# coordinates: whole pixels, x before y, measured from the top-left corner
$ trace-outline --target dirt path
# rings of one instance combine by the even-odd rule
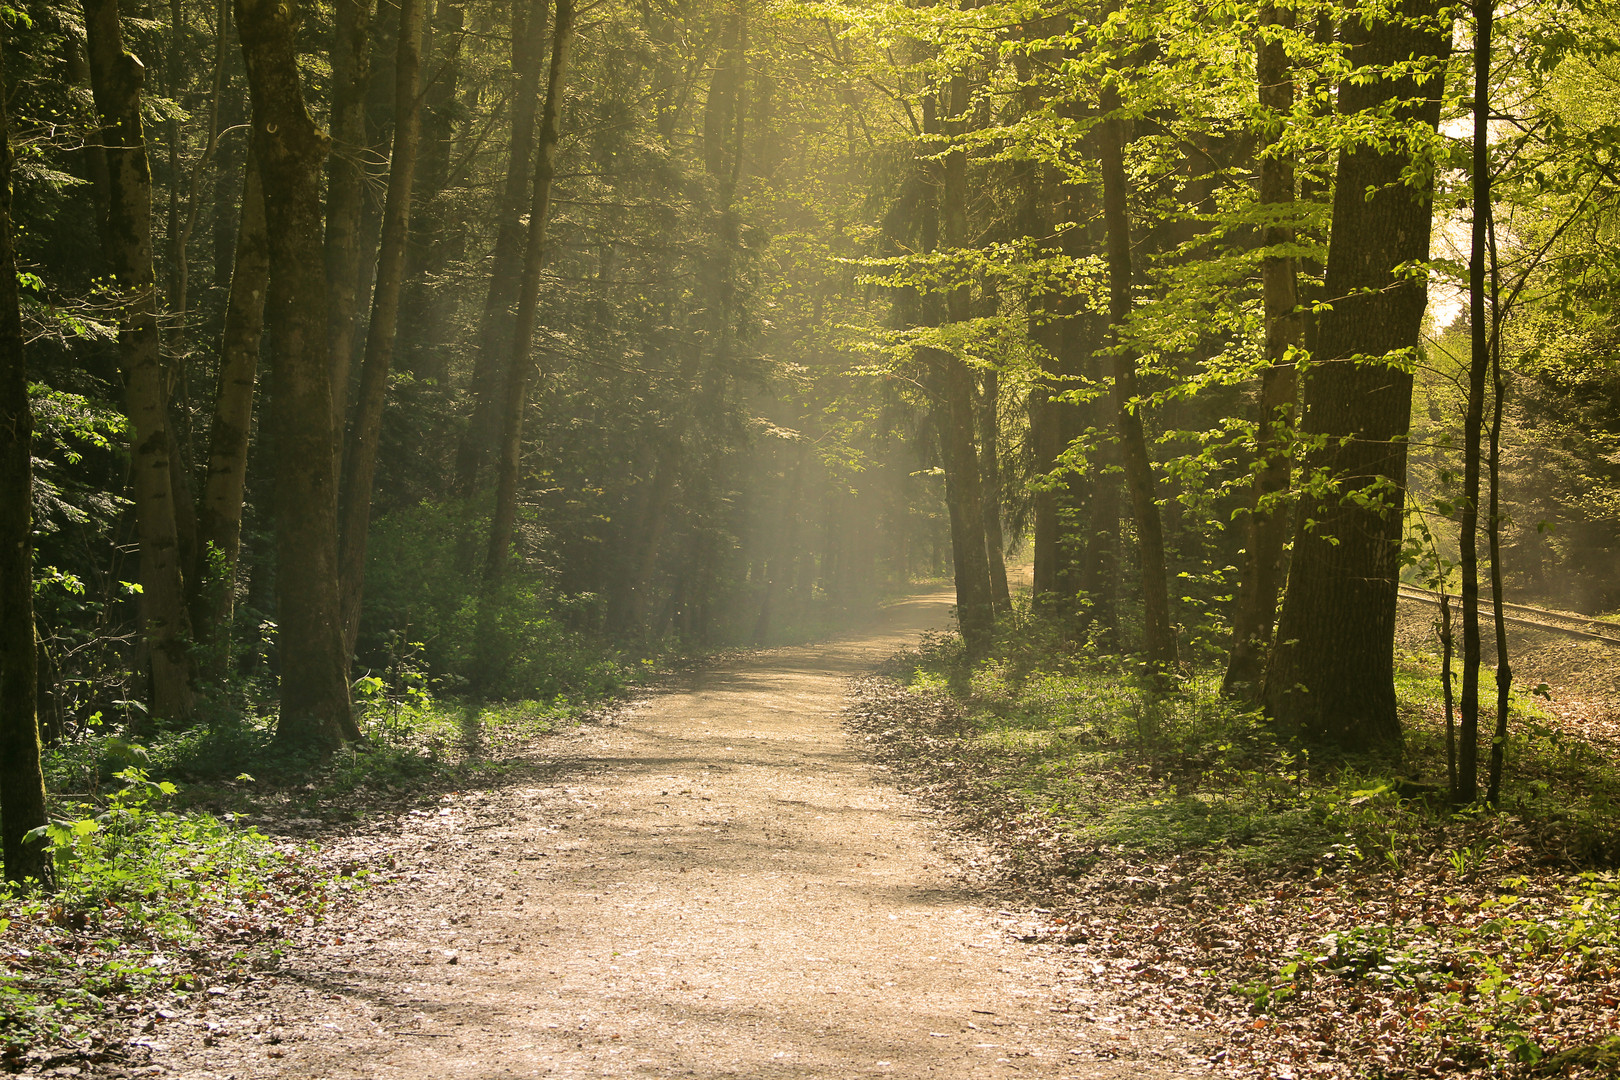
[[[949,593],[898,604],[877,628],[824,645],[761,653],[696,676],[687,688],[633,705],[614,720],[547,743],[550,755],[509,785],[445,796],[436,812],[417,812],[353,843],[371,859],[390,846],[412,874],[369,894],[354,917],[291,951],[282,971],[265,985],[213,993],[206,1011],[175,1017],[151,1037],[157,1065],[186,1077],[800,1077],[1171,1076],[1185,1060],[1163,1035],[1129,1031],[1063,967],[1058,949],[1016,940],[1034,918],[989,910],[956,868],[972,853],[849,747],[838,723],[845,681],[946,619]]]

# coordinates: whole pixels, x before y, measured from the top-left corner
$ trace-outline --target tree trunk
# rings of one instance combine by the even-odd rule
[[[270,283],[265,320],[273,342],[269,419],[277,465],[272,509],[276,526],[278,634],[281,686],[277,741],[286,746],[328,750],[361,737],[350,707],[337,578],[336,475],[331,373],[328,364],[327,283],[321,269],[320,171],[329,146],[307,111],[300,85],[294,35],[295,13],[278,0],[235,0],[253,106],[253,148],[261,173],[269,241]]]
[[[442,0],[433,9],[432,50],[422,47],[428,82],[422,91],[419,159],[404,274],[406,299],[402,307],[399,334],[404,344],[397,365],[417,379],[447,390],[451,344],[444,339],[454,301],[455,288],[444,280],[446,269],[463,257],[466,238],[465,216],[456,214],[446,199],[447,192],[456,190],[449,177],[455,130],[454,117],[466,31],[463,5]]]
[[[505,574],[515,525],[517,486],[521,455],[523,422],[534,365],[530,352],[545,251],[545,229],[549,211],[559,132],[559,116],[566,63],[574,25],[574,0],[557,0],[548,86],[538,135],[538,152],[515,328],[505,374],[500,451],[495,505],[492,519],[485,575],[495,581]]]
[[[1288,583],[1266,679],[1265,704],[1281,725],[1349,749],[1399,749],[1402,737],[1393,684],[1393,647],[1404,506],[1413,363],[1427,293],[1424,279],[1397,273],[1397,268],[1428,256],[1432,195],[1429,182],[1405,183],[1410,154],[1375,143],[1343,147],[1339,155],[1325,291],[1333,307],[1319,316],[1316,351],[1305,385],[1305,408],[1301,429],[1309,446],[1303,474],[1312,487],[1299,500]],[[1351,63],[1357,71],[1380,72],[1398,64],[1406,74],[1340,84],[1339,111],[1349,115],[1388,107],[1399,122],[1433,128],[1438,122],[1444,63],[1449,54],[1450,27],[1440,22],[1436,0],[1404,0],[1386,21],[1346,20]],[[1412,72],[1411,58],[1425,63],[1427,80]]]
[[[12,155],[4,93],[0,91],[0,853],[7,882],[20,883],[31,878],[47,886],[51,883],[51,857],[44,837],[26,838],[28,833],[47,824],[37,704],[36,651],[32,572],[32,425],[13,237],[12,206]],[[0,51],[0,90],[4,89],[3,55]],[[0,26],[0,40],[11,31]]]
[[[1513,674],[1508,649],[1501,545],[1500,472],[1502,423],[1507,389],[1502,367],[1500,275],[1496,239],[1489,145],[1490,81],[1495,10],[1495,0],[1475,0],[1475,67],[1476,77],[1474,183],[1474,242],[1478,271],[1471,267],[1472,286],[1479,299],[1471,306],[1477,359],[1480,334],[1485,334],[1485,357],[1492,371],[1493,409],[1488,448],[1489,486],[1490,495],[1487,528],[1496,652],[1496,712],[1488,766],[1487,801],[1492,806],[1499,805]],[[1489,289],[1488,306],[1483,294]]]
[[[1498,807],[1503,776],[1513,673],[1508,650],[1501,545],[1500,471],[1501,435],[1506,387],[1501,361],[1499,275],[1492,221],[1490,232],[1491,350],[1494,389],[1493,414],[1488,447],[1490,501],[1487,531],[1493,601],[1493,616],[1496,650],[1496,716],[1489,761],[1487,802]],[[1487,23],[1495,16],[1492,10],[1486,17]]]
[[[198,620],[210,638],[227,629],[233,613],[255,389],[269,274],[269,255],[262,188],[256,162],[248,154],[230,292],[220,347],[219,373],[210,438],[208,468],[199,515],[199,539],[205,550],[212,548],[220,576],[208,589],[206,620]]]
[[[1304,325],[1300,316],[1294,258],[1275,253],[1295,242],[1295,230],[1289,217],[1294,201],[1295,168],[1292,156],[1277,148],[1295,100],[1291,64],[1278,32],[1293,25],[1293,12],[1269,3],[1262,11],[1261,37],[1257,50],[1257,78],[1263,115],[1259,167],[1259,200],[1274,223],[1266,226],[1261,239],[1268,252],[1262,264],[1266,370],[1262,374],[1259,415],[1256,432],[1256,471],[1248,521],[1246,549],[1233,615],[1232,641],[1222,692],[1259,705],[1282,575],[1290,517],[1278,503],[1290,485],[1292,432],[1297,398],[1297,377],[1291,351],[1300,344]]]
[[[140,541],[142,594],[139,603],[143,631],[149,644],[153,718],[188,720],[192,709],[189,630],[177,532],[167,412],[167,376],[161,354],[157,316],[152,233],[152,184],[141,117],[142,65],[123,48],[117,0],[85,0],[85,19],[93,91],[107,166],[107,220],[104,232],[105,255],[121,294],[119,349],[125,372],[127,409],[132,425],[132,486]]]
[[[456,464],[457,487],[468,494],[476,487],[496,444],[497,393],[501,380],[501,348],[511,340],[511,312],[519,283],[524,230],[522,223],[533,155],[540,80],[545,40],[547,0],[535,0],[521,27],[514,26],[513,65],[516,87],[513,99],[509,156],[488,289],[478,329],[476,353],[470,388],[474,400],[472,417],[459,447]]]
[[[985,372],[982,378],[983,387],[979,443],[980,473],[983,480],[983,518],[993,606],[1000,613],[1011,609],[1010,590],[1005,562],[999,454],[999,374],[993,369]]]
[[[1463,646],[1457,772],[1451,795],[1454,802],[1468,805],[1478,799],[1479,683],[1481,660],[1478,537],[1485,385],[1490,366],[1491,338],[1487,295],[1487,232],[1491,206],[1489,105],[1491,32],[1490,0],[1476,0],[1473,6],[1476,19],[1474,47],[1471,250],[1469,267],[1470,287],[1471,357],[1469,363],[1463,439],[1464,479],[1459,528]]]
[[[1171,617],[1161,518],[1156,499],[1155,482],[1138,402],[1136,359],[1123,337],[1132,308],[1132,255],[1124,157],[1125,141],[1124,122],[1115,116],[1101,121],[1098,137],[1106,231],[1115,422],[1136,529],[1144,615],[1144,650],[1150,667],[1161,672],[1175,668],[1177,648],[1176,633]],[[1118,111],[1117,92],[1105,87],[1102,106],[1105,114]]]
[[[423,0],[401,0],[396,62],[395,119],[389,181],[376,281],[355,415],[344,455],[339,549],[345,656],[351,656],[358,635],[373,484],[382,417],[400,313],[399,305],[409,234],[414,179],[421,123],[421,110],[417,99],[420,79]]]
[[[981,479],[975,443],[974,377],[965,360],[942,350],[929,350],[931,361],[938,371],[937,387],[943,408],[938,419],[951,528],[953,565],[957,599],[957,618],[968,656],[975,660],[989,654],[995,618],[985,534]],[[940,196],[942,204],[935,207],[944,248],[965,246],[967,230],[966,150],[958,145],[945,155],[941,167]],[[967,321],[970,314],[970,287],[964,284],[951,290],[945,297],[945,320],[954,323]],[[950,81],[950,107],[953,115],[960,115],[968,106],[967,78],[957,75]],[[959,121],[949,123],[952,134],[958,134]],[[933,308],[937,320],[937,300],[924,305]],[[925,251],[937,245],[925,242]]]
[[[362,218],[365,199],[366,166],[371,150],[367,143],[366,102],[370,72],[369,37],[372,9],[370,0],[335,0],[332,44],[330,48],[331,73],[330,136],[325,232],[322,256],[327,290],[327,354],[333,421],[340,438],[346,421],[349,384],[359,310],[360,279],[364,252]]]
[[[1063,481],[1056,473],[1063,444],[1062,434],[1064,414],[1073,407],[1057,400],[1065,385],[1061,345],[1066,316],[1072,316],[1073,298],[1051,286],[1030,296],[1029,334],[1040,348],[1040,375],[1031,387],[1027,405],[1034,472],[1041,478],[1032,491],[1032,552],[1033,558],[1032,595],[1035,602],[1052,610],[1060,600],[1061,530],[1059,514]],[[1024,164],[1025,204],[1023,231],[1028,237],[1049,237],[1054,230],[1047,202],[1051,194],[1037,164]],[[1063,244],[1043,244],[1043,254],[1060,255]],[[1062,234],[1065,241],[1074,230],[1070,229]]]

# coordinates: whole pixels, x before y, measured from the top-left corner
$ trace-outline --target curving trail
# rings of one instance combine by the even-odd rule
[[[1106,998],[1064,972],[1058,947],[1018,942],[1033,918],[993,912],[957,869],[966,848],[849,747],[838,722],[845,681],[947,619],[950,593],[896,604],[878,626],[825,644],[754,654],[693,677],[685,688],[636,703],[608,722],[541,742],[543,758],[493,788],[445,796],[436,815],[417,813],[349,841],[360,854],[392,846],[409,875],[368,895],[348,925],[317,930],[320,939],[297,946],[271,984],[215,994],[211,1011],[170,1023],[153,1060],[184,1077],[853,1077],[1083,1077],[1204,1075],[1155,1035],[1112,1028]]]

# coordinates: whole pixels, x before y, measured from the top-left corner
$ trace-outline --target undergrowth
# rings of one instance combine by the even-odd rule
[[[182,1009],[184,999],[218,993],[277,968],[284,942],[320,921],[331,905],[389,867],[338,865],[307,838],[310,825],[347,821],[435,800],[446,791],[494,782],[521,766],[526,742],[579,721],[605,697],[659,672],[655,663],[622,668],[577,698],[479,703],[436,695],[424,666],[409,651],[386,669],[358,680],[353,692],[365,743],[318,760],[279,751],[268,710],[214,708],[190,728],[149,730],[139,742],[89,724],[77,739],[54,746],[45,754],[51,821],[43,831],[53,853],[54,890],[14,889],[0,892],[0,1069],[128,1063],[140,1051],[129,1030],[164,1008]]]
[[[1295,742],[1219,695],[1219,671],[1197,671],[1162,693],[1123,660],[1070,649],[1027,611],[1013,618],[989,660],[969,666],[956,637],[935,637],[888,667],[903,693],[868,689],[852,720],[881,755],[995,841],[1002,873],[1058,907],[1051,932],[1105,957],[1136,957],[1119,980],[1148,1012],[1219,1021],[1226,1031],[1213,1062],[1269,1076],[1315,1061],[1324,1073],[1378,1077],[1521,1073],[1613,1075],[1620,1056],[1611,1021],[1620,991],[1620,888],[1611,871],[1620,855],[1620,772],[1606,752],[1574,735],[1531,695],[1515,695],[1502,806],[1453,808],[1445,800],[1444,722],[1436,663],[1406,656],[1397,679],[1408,742],[1402,759],[1348,756]]]

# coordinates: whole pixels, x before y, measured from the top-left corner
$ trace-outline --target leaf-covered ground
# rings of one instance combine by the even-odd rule
[[[354,865],[333,865],[303,844],[275,843],[257,832],[241,831],[230,845],[252,873],[238,875],[217,866],[191,875],[184,846],[166,851],[172,885],[152,877],[127,890],[97,890],[98,896],[67,891],[55,898],[12,899],[5,904],[0,950],[0,1067],[15,1074],[122,1077],[149,1071],[152,1051],[163,1047],[164,1029],[175,1023],[210,1026],[209,1014],[222,1003],[255,997],[277,980],[284,944],[347,903],[357,887]],[[274,1038],[267,1026],[254,1037]]]
[[[1257,768],[1224,789],[1205,771],[1202,786],[1161,771],[1117,731],[1053,710],[1047,731],[1032,714],[967,708],[942,691],[876,676],[857,681],[848,721],[877,758],[987,841],[1008,886],[1053,911],[1041,937],[1066,942],[1077,967],[1118,986],[1130,1006],[1121,1024],[1178,1023],[1207,1032],[1211,1065],[1235,1075],[1260,1077],[1615,1076],[1620,1068],[1620,891],[1612,875],[1580,872],[1546,842],[1548,833],[1512,816],[1450,819],[1387,790],[1316,790],[1304,772]],[[1169,821],[1200,805],[1208,826]]]

